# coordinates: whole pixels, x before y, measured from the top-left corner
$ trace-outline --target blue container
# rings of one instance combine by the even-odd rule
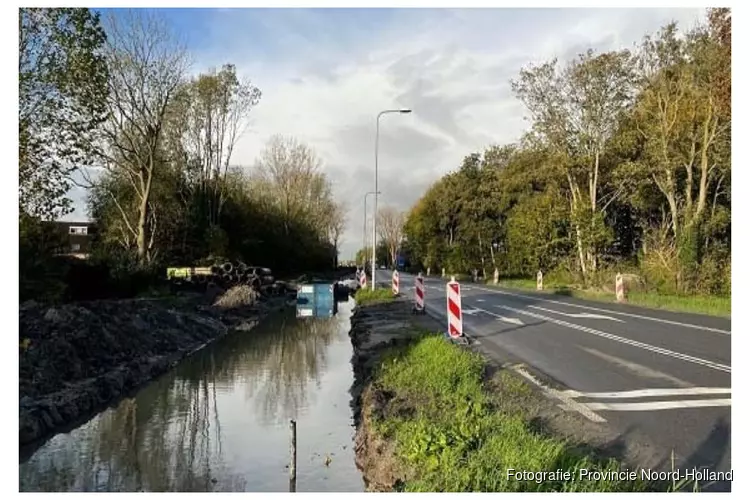
[[[300,285],[297,292],[297,317],[330,317],[337,313],[337,306],[334,295],[334,285],[331,283],[312,283]]]

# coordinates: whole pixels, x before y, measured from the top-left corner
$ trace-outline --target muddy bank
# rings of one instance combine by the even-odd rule
[[[406,472],[401,470],[395,455],[394,443],[383,440],[372,431],[373,414],[382,410],[389,396],[374,388],[372,384],[372,377],[386,351],[391,347],[409,343],[420,330],[436,330],[436,322],[427,316],[414,316],[411,311],[411,302],[403,298],[394,301],[356,307],[352,315],[350,335],[354,350],[352,362],[354,371],[354,384],[352,390],[353,417],[356,426],[355,445],[355,458],[357,467],[361,470],[368,491],[396,491]]]
[[[19,311],[19,440],[21,445],[32,445],[55,432],[80,423],[108,404],[168,370],[181,359],[233,330],[250,329],[270,311],[284,306],[284,298],[257,301],[242,290],[231,290],[225,294],[147,299],[84,302],[53,307],[30,303],[23,304]]]

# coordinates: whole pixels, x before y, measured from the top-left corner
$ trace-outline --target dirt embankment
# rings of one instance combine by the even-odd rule
[[[21,445],[29,444],[91,416],[95,411],[171,368],[181,359],[232,330],[251,328],[271,310],[283,307],[284,298],[257,301],[252,290],[237,287],[224,294],[216,293],[190,297],[159,299],[144,299],[85,302],[54,307],[44,306],[31,302],[22,305],[19,312],[19,389],[20,395],[19,418],[19,439]]]
[[[435,330],[435,321],[426,316],[416,316],[411,313],[410,303],[402,298],[398,300],[356,307],[352,315],[350,336],[353,346],[354,385],[352,389],[354,418],[357,429],[355,439],[355,458],[357,466],[361,471],[368,491],[394,491],[402,481],[404,474],[395,458],[394,443],[380,439],[371,429],[373,412],[381,411],[384,402],[381,393],[373,389],[371,383],[374,372],[386,351],[391,347],[405,344],[412,340],[419,330]]]

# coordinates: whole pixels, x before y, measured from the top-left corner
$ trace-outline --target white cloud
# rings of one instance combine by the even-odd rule
[[[240,72],[251,77],[264,93],[259,106],[252,113],[252,126],[237,147],[233,162],[251,166],[268,138],[274,134],[293,135],[315,148],[324,160],[338,196],[349,205],[349,220],[342,247],[342,258],[350,257],[362,243],[363,193],[373,190],[375,117],[381,109],[413,107],[413,115],[388,115],[381,120],[379,170],[380,204],[392,204],[406,210],[443,174],[457,167],[464,156],[491,144],[516,141],[525,129],[524,110],[511,94],[509,82],[522,66],[556,56],[567,59],[591,46],[598,50],[630,48],[646,34],[675,19],[684,27],[691,27],[703,14],[702,10],[611,9],[593,10],[536,10],[482,9],[478,10],[410,10],[387,15],[387,24],[369,23],[360,31],[336,18],[342,31],[329,30],[322,12],[276,12],[264,23],[264,33],[277,33],[272,55],[265,55],[256,42],[249,52],[243,40],[249,29],[241,20],[264,15],[253,11],[234,12],[230,23],[224,13],[215,16],[217,24],[211,33],[220,33],[221,47],[212,46],[212,39],[204,41],[207,48],[199,54],[199,67],[217,66],[224,62],[235,62]]]

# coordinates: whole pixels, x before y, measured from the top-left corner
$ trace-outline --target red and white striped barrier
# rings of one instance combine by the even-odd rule
[[[543,274],[541,270],[539,270],[537,274],[537,290],[543,290]]]
[[[392,289],[393,295],[398,295],[399,293],[399,274],[397,270],[393,270],[392,281]]]
[[[460,296],[460,285],[453,277],[446,287],[447,302],[448,332],[451,338],[459,338],[463,336],[462,323],[461,294]]]
[[[361,288],[365,288],[367,285],[367,276],[365,271],[363,269],[362,271],[359,278]]]
[[[424,299],[425,295],[424,288],[424,279],[420,271],[415,280],[415,310],[418,312],[424,312]]]
[[[620,273],[617,273],[616,278],[616,296],[617,302],[624,302],[626,298],[625,295],[625,289],[622,276]]]

